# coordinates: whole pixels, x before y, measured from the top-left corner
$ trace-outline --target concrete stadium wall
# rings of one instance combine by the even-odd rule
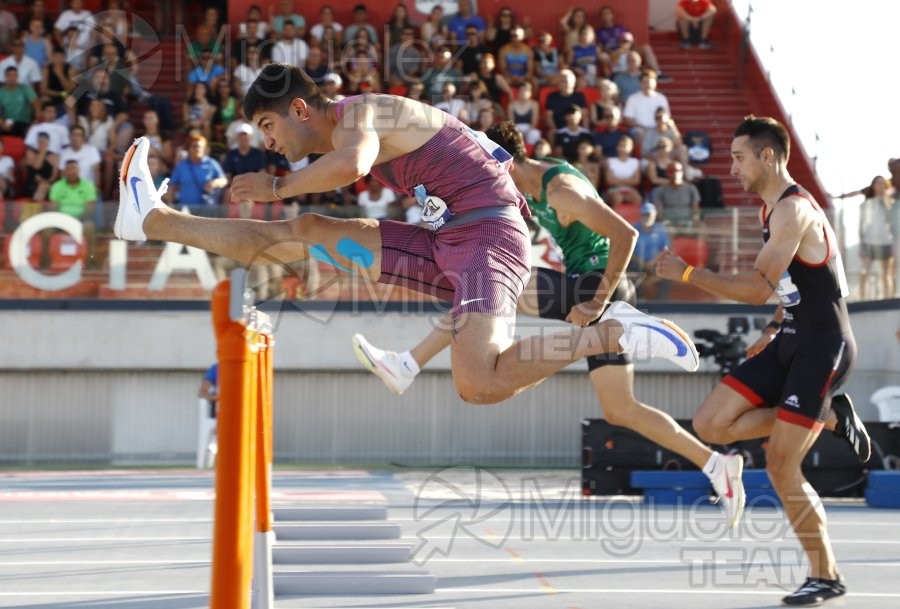
[[[454,462],[575,465],[580,455],[580,418],[601,416],[581,361],[531,391],[497,406],[471,406],[460,402],[453,389],[447,354],[442,354],[403,397],[397,398],[358,365],[350,347],[351,334],[362,330],[375,345],[400,349],[429,330],[431,315],[337,313],[326,321],[321,315],[292,311],[277,318],[275,447],[278,461],[334,463],[357,462],[427,464]],[[215,351],[208,311],[26,311],[6,311],[5,339],[0,346],[0,462],[192,463],[196,430],[196,393],[202,372],[213,360]],[[877,420],[877,412],[867,399],[875,389],[887,384],[900,384],[900,345],[893,334],[900,328],[900,309],[897,300],[878,309],[852,312],[854,330],[861,347],[857,367],[848,384],[864,420]],[[706,361],[702,373],[688,376],[665,362],[637,366],[636,395],[643,401],[657,406],[680,418],[689,418],[719,377]],[[671,311],[665,314],[691,332],[700,328],[725,329],[727,314],[710,314],[708,309],[701,313]],[[563,326],[523,320],[522,334],[533,334]]]

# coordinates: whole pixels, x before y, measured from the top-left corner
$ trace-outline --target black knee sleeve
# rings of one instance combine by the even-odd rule
[[[588,368],[590,372],[601,367],[609,365],[615,365],[619,366],[631,364],[632,361],[629,355],[624,353],[605,353],[603,354],[587,356],[586,360],[588,364]]]

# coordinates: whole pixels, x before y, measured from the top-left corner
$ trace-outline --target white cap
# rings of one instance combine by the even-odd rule
[[[322,79],[323,84],[328,83],[332,83],[339,87],[342,85],[342,81],[341,77],[337,74],[332,72],[328,72]]]
[[[239,125],[236,131],[237,134],[242,134],[240,133],[251,135],[253,134],[254,130],[253,126],[251,124],[244,122]]]

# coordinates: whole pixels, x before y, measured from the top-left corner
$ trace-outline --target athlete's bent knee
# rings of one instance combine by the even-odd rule
[[[694,431],[700,439],[708,443],[717,444],[727,444],[730,440],[730,435],[727,426],[722,421],[717,421],[715,417],[698,412],[692,419],[692,426]]]
[[[482,382],[456,379],[455,384],[458,394],[463,401],[469,404],[477,405],[497,403],[509,397],[507,393],[499,391],[488,383]]]

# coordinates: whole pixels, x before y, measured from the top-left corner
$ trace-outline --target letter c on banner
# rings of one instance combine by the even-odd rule
[[[12,268],[22,281],[35,288],[50,291],[61,290],[78,284],[81,280],[82,269],[80,264],[75,263],[66,271],[57,275],[48,275],[41,272],[30,265],[28,259],[27,251],[33,236],[46,229],[53,228],[61,230],[71,235],[80,245],[83,241],[83,226],[79,220],[69,215],[58,212],[45,212],[33,216],[22,222],[11,237],[9,249],[9,257]]]

